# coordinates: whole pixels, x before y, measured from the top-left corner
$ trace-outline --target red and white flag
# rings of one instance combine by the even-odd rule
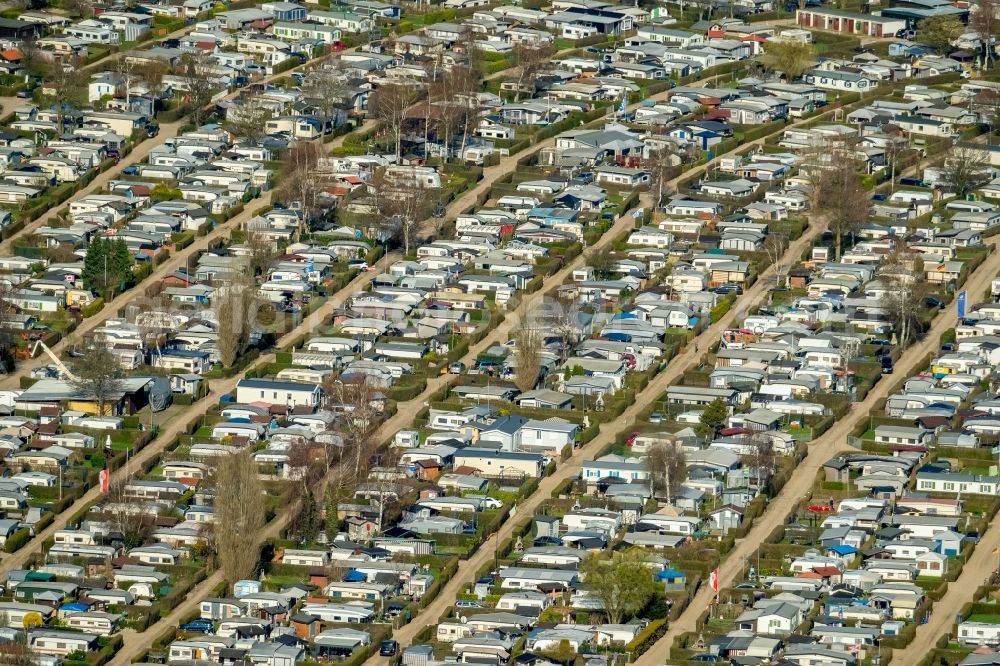
[[[719,589],[719,569],[715,567],[710,574],[709,579],[709,584],[712,590],[718,595]]]
[[[101,491],[105,494],[109,493],[110,472],[107,468],[100,470],[99,478]]]

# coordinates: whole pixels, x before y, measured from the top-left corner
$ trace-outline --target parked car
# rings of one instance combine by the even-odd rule
[[[379,652],[380,656],[394,656],[398,650],[398,642],[391,639],[381,641]]]
[[[463,362],[458,361],[451,363],[448,367],[448,374],[461,374],[465,371],[466,367]]]
[[[348,268],[360,271],[366,271],[370,268],[365,260],[357,259],[353,259],[348,262]]]
[[[653,412],[650,416],[649,421],[653,424],[660,424],[664,419],[663,414],[659,412]]]
[[[710,292],[722,295],[731,294],[741,295],[743,293],[743,289],[740,285],[729,283],[720,285],[709,290]]]
[[[466,608],[481,609],[485,607],[477,601],[465,600],[458,600],[455,604],[457,608]]]
[[[945,307],[945,303],[939,299],[935,297],[927,297],[924,301],[924,305],[929,308],[936,308],[940,309]]]
[[[122,174],[128,176],[137,176],[140,174],[139,167],[134,165],[130,165],[122,169]]]
[[[190,622],[179,625],[180,630],[189,632],[206,633],[214,631],[214,625],[212,621],[205,619],[197,619]]]
[[[30,99],[33,94],[32,90],[24,89],[22,90],[18,90],[15,94],[16,98],[26,99]]]
[[[881,364],[881,370],[882,374],[893,374],[893,360],[891,356],[887,354],[882,356],[880,360]]]

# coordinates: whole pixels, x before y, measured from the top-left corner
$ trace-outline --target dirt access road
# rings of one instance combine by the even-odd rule
[[[137,286],[118,295],[98,313],[83,320],[77,329],[53,346],[53,351],[57,353],[83,339],[94,330],[100,327],[108,320],[118,317],[118,311],[130,304],[143,298],[143,292],[146,286],[156,283],[177,270],[188,266],[197,253],[207,250],[212,243],[228,235],[232,229],[240,227],[254,216],[257,211],[271,204],[274,192],[270,189],[260,197],[251,201],[240,214],[217,226],[205,236],[196,238],[192,244],[182,250],[173,252],[168,260],[158,266],[149,277]],[[46,354],[19,362],[15,372],[0,379],[0,389],[11,390],[19,388],[19,378],[26,375],[36,368],[48,365],[52,362]],[[347,135],[335,139],[328,144],[328,151],[341,146]],[[369,131],[375,125],[371,120],[360,126],[359,131]],[[107,180],[114,178],[107,171]]]
[[[25,225],[24,229],[0,243],[0,256],[10,254],[12,244],[15,239],[32,232],[56,219],[60,211],[69,206],[70,202],[92,194],[100,193],[110,181],[120,177],[123,169],[129,166],[137,165],[145,160],[153,149],[163,145],[167,140],[176,138],[180,128],[190,123],[190,117],[186,116],[174,122],[161,125],[156,137],[144,139],[126,156],[110,168],[100,173],[83,189],[75,194],[62,204],[54,207],[35,220]],[[334,54],[328,54],[299,65],[284,72],[265,76],[252,82],[254,84],[269,83],[289,76],[294,72],[311,68],[319,65]],[[237,97],[244,89],[237,89],[227,94],[212,105],[231,100]],[[96,72],[95,66],[119,54],[112,54],[85,68]],[[191,27],[186,27],[163,38],[177,37],[186,33]],[[0,102],[16,100],[15,107],[31,101],[9,98],[0,98]],[[345,52],[354,52],[355,48]],[[4,112],[8,110],[5,103]]]
[[[507,341],[516,327],[521,325],[522,319],[557,287],[565,282],[575,269],[584,266],[589,257],[589,253],[606,246],[633,227],[635,220],[627,211],[594,245],[546,280],[543,289],[524,297],[516,310],[507,314],[503,322],[481,341],[471,346],[469,351],[461,360],[469,367],[478,354],[488,349],[491,345]],[[382,425],[376,433],[376,441],[386,441],[398,431],[409,426],[434,393],[447,383],[457,381],[456,376],[429,377],[425,390],[411,400],[397,405],[397,413]],[[449,210],[454,210],[456,215],[474,206],[479,196],[489,188],[496,179],[516,170],[518,160],[555,143],[555,138],[545,141],[521,153],[504,158],[498,165],[484,170],[484,179],[449,205]],[[763,145],[767,139],[789,129],[833,115],[837,109],[809,118],[790,123],[768,136],[743,144],[732,150],[716,156],[713,160],[668,182],[664,188],[665,193],[677,187],[681,180],[686,180],[696,173],[706,173],[717,165],[721,159],[743,152],[755,145]],[[641,197],[640,204],[646,208],[652,208],[652,194],[648,192]],[[600,125],[605,119],[598,119],[587,126]],[[649,99],[655,100],[667,95],[662,93]],[[637,104],[628,108],[638,108]]]
[[[558,465],[555,473],[542,479],[537,490],[516,508],[494,536],[467,560],[461,562],[457,572],[446,584],[432,603],[420,613],[420,618],[393,632],[393,637],[404,647],[409,646],[417,635],[427,624],[433,624],[453,605],[456,595],[473,582],[475,574],[496,556],[495,550],[501,542],[511,537],[516,526],[532,516],[544,500],[550,498],[553,490],[566,480],[579,475],[584,461],[592,459],[603,449],[613,443],[624,429],[636,421],[642,411],[662,396],[663,392],[689,368],[699,362],[700,354],[695,348],[706,349],[710,343],[720,337],[724,329],[728,327],[730,317],[726,318],[708,327],[697,339],[699,344],[689,345],[668,363],[641,392],[636,395],[636,399],[614,423],[603,424],[597,436],[584,446],[576,450],[569,460]],[[752,287],[737,299],[734,310],[746,309],[760,302],[767,294],[772,283],[773,268],[769,268]],[[811,228],[790,246],[784,255],[785,259],[800,256],[820,232],[819,228]],[[369,666],[386,663],[386,658],[375,655],[365,663]]]
[[[886,397],[899,376],[910,376],[925,366],[929,356],[937,351],[941,333],[955,325],[957,318],[957,298],[935,318],[931,328],[922,340],[910,346],[895,365],[896,373],[877,383],[862,402],[855,405],[846,417],[836,422],[833,427],[809,445],[809,452],[779,494],[770,501],[764,513],[754,520],[753,526],[745,538],[739,540],[720,567],[720,588],[731,587],[742,573],[742,563],[750,559],[774,528],[785,523],[795,507],[811,493],[817,474],[824,463],[846,448],[847,438],[880,400]],[[696,631],[696,621],[713,599],[713,591],[703,583],[688,607],[668,629],[665,635],[635,662],[637,666],[657,666],[669,662],[669,653],[675,639],[682,634]],[[1000,255],[996,252],[998,239],[989,239],[992,252],[970,277],[964,288],[970,295],[983,293],[1000,270]],[[936,603],[934,616],[950,624],[955,613],[938,612]],[[991,537],[1000,544],[1000,528],[993,528]],[[976,557],[992,550],[985,546],[976,550]],[[976,571],[976,567],[967,565],[966,572]],[[975,585],[981,581],[977,575]]]
[[[937,639],[950,632],[963,605],[972,600],[977,588],[989,579],[991,574],[1000,568],[1000,556],[993,551],[1000,552],[1000,521],[995,517],[976,546],[972,556],[963,568],[962,573],[956,581],[949,583],[944,597],[933,604],[928,624],[917,625],[915,638],[905,649],[893,651],[893,662],[908,665],[918,665],[936,646]]]
[[[233,391],[236,385],[249,370],[276,361],[276,350],[287,345],[299,336],[319,326],[337,309],[343,306],[349,298],[366,287],[378,273],[374,271],[359,273],[349,284],[327,300],[323,305],[308,316],[297,326],[277,340],[274,350],[263,354],[250,368],[229,378],[210,381],[210,392],[206,398],[195,403],[162,425],[156,439],[131,458],[127,468],[121,468],[113,474],[111,483],[123,483],[131,473],[140,471],[144,463],[162,453],[167,444],[179,435],[184,434],[189,423],[213,404],[217,404],[222,396]],[[71,517],[102,497],[99,486],[95,486],[64,511],[55,516],[54,522],[34,537],[30,542],[14,553],[6,555],[0,561],[0,579],[13,569],[23,568],[33,553],[40,552],[45,540],[52,537],[55,531],[64,528]],[[400,258],[399,253],[390,253],[379,262],[382,269]]]

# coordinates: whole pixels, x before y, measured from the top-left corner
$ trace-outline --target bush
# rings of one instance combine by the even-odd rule
[[[104,306],[104,302],[103,298],[98,298],[82,308],[81,313],[84,318],[88,318],[95,315],[101,311]]]
[[[195,232],[191,231],[185,231],[173,235],[172,239],[178,252],[189,246],[194,242],[195,236]]]
[[[726,298],[718,303],[710,312],[711,322],[714,324],[722,320],[729,312],[732,306],[733,300],[730,298]]]
[[[18,530],[6,540],[4,548],[5,552],[10,553],[15,552],[25,545],[31,538],[31,534],[28,528],[22,528]]]

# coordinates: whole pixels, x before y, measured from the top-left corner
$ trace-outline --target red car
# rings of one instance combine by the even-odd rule
[[[346,45],[343,41],[337,40],[330,46],[330,50],[334,52],[338,52],[343,50],[347,48]]]

